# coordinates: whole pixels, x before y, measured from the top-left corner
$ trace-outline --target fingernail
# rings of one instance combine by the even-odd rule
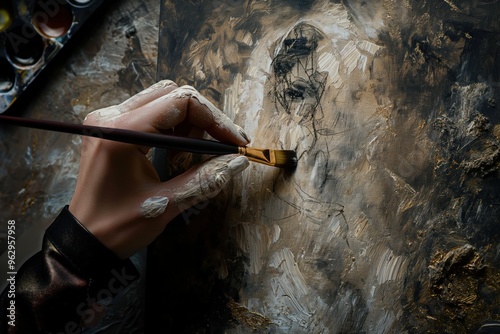
[[[240,135],[248,142],[246,143],[250,143],[251,141],[250,137],[248,135],[242,128],[238,126],[238,130]]]
[[[232,175],[235,175],[242,172],[244,170],[249,166],[249,160],[244,156],[239,156],[229,162],[228,166]]]
[[[177,85],[174,81],[167,79],[157,82],[154,86],[155,86],[159,88],[165,88],[171,86],[177,86]]]

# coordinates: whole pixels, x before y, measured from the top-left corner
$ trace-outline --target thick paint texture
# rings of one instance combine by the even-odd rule
[[[181,84],[192,85],[254,138],[252,145],[296,150],[299,160],[294,174],[253,164],[229,189],[190,215],[190,226],[195,226],[196,240],[210,240],[195,257],[208,266],[203,273],[190,275],[189,264],[180,275],[205,283],[193,293],[201,306],[195,313],[196,325],[183,316],[189,305],[167,306],[162,314],[172,314],[169,325],[180,331],[208,327],[228,333],[470,333],[499,315],[494,305],[499,301],[498,278],[499,207],[496,203],[500,165],[497,102],[499,97],[498,46],[500,28],[494,18],[500,9],[492,3],[436,1],[401,2],[385,1],[247,1],[243,7],[228,1],[216,6],[206,0],[203,12],[186,2],[172,1],[164,4],[167,13],[176,13],[176,23],[163,17],[159,64],[161,72]],[[208,311],[215,303],[222,314],[234,301],[269,320],[269,325],[250,325],[229,315],[224,322]],[[166,255],[159,260],[159,272],[167,273],[174,260]],[[178,294],[158,285],[168,299]]]
[[[158,76],[193,86],[251,135],[255,143],[299,149],[299,169],[292,175],[254,164],[227,184],[214,201],[202,201],[172,223],[148,252],[148,286],[152,286],[146,325],[172,332],[281,333],[473,333],[498,317],[499,294],[499,155],[500,121],[498,112],[499,6],[492,1],[245,1],[162,1],[164,17],[158,26],[158,1],[118,1],[95,29],[97,38],[87,39],[47,84],[25,113],[35,117],[81,120],[91,111],[123,101],[155,82],[158,32],[161,28]],[[34,223],[48,223],[69,200],[78,169],[79,139],[33,131],[0,132],[0,176],[2,184],[2,221],[18,217],[20,230],[26,231]],[[300,113],[301,99],[296,97],[287,113],[272,92],[280,87],[272,62],[307,25],[316,29],[318,46],[306,55],[294,54],[305,69],[328,73],[324,90],[315,113]],[[140,295],[132,291],[110,306],[120,311],[110,312],[102,325],[106,333],[134,332],[143,312]],[[32,244],[21,241],[20,251]]]

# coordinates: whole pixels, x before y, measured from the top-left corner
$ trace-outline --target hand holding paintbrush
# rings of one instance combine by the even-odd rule
[[[103,139],[149,147],[154,147],[171,149],[195,153],[214,155],[237,154],[246,156],[249,160],[271,166],[289,169],[295,168],[297,163],[296,153],[291,150],[283,150],[261,149],[231,144],[227,144],[215,141],[168,135],[158,133],[142,132],[133,130],[85,124],[75,124],[55,121],[31,119],[18,117],[0,115],[0,123],[14,125],[79,135],[97,137]],[[222,114],[211,118],[222,120],[227,124],[231,124]],[[237,129],[238,134],[247,140],[247,136],[244,134],[243,130],[235,125]],[[105,118],[110,116],[104,111],[97,111]],[[191,88],[180,87],[185,90],[193,92]],[[214,124],[213,126],[220,126],[220,124]],[[214,106],[211,110],[217,110]],[[113,118],[118,115],[112,114]],[[198,98],[201,96],[197,92]]]
[[[95,137],[103,139],[149,147],[154,147],[163,148],[195,153],[214,155],[237,154],[243,155],[252,161],[271,166],[288,169],[292,169],[296,167],[297,159],[295,151],[289,150],[283,150],[261,149],[222,143],[217,141],[143,132],[125,129],[120,129],[93,125],[77,124],[61,122],[0,115],[0,124],[7,124],[53,131]]]
[[[295,151],[258,150],[246,146],[249,142],[248,135],[191,86],[178,87],[172,81],[162,81],[140,93],[121,104],[96,111],[89,114],[83,125],[0,116],[0,122],[49,130],[83,135],[82,146],[83,151],[76,188],[69,209],[81,223],[105,245],[119,256],[125,258],[147,245],[159,235],[169,221],[184,210],[219,193],[231,178],[248,166],[248,159],[272,166],[292,168],[296,165]],[[146,154],[151,147],[164,147],[176,150],[219,155],[166,182],[161,182]],[[188,138],[189,133],[205,131],[220,142]],[[176,137],[162,134],[175,128]]]

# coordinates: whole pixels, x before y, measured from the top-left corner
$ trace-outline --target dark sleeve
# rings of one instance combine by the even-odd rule
[[[15,278],[15,297],[8,293],[10,283],[0,296],[0,303],[3,315],[0,321],[0,333],[80,333],[82,320],[91,320],[97,315],[89,306],[98,300],[107,300],[111,299],[139,277],[138,271],[129,259],[123,261],[96,239],[68,210],[67,205],[46,231],[43,239],[42,250],[25,262],[19,269]],[[14,318],[9,310],[14,300],[15,305]],[[11,326],[13,317],[15,326]]]

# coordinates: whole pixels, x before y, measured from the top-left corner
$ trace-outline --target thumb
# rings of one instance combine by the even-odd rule
[[[142,215],[147,218],[152,218],[160,216],[168,222],[175,216],[197,204],[207,200],[217,195],[235,175],[239,174],[249,165],[249,161],[245,156],[233,155],[226,155],[213,158],[205,162],[190,169],[184,173],[168,181],[164,182],[160,185],[161,189],[157,191],[155,196],[147,200],[142,204],[141,209]]]
[[[214,197],[219,193],[234,176],[240,173],[249,166],[249,161],[245,156],[231,155],[226,155],[213,158],[206,162],[185,173],[188,179],[179,188],[171,189],[172,193],[171,198],[176,205],[182,211],[194,205]]]

